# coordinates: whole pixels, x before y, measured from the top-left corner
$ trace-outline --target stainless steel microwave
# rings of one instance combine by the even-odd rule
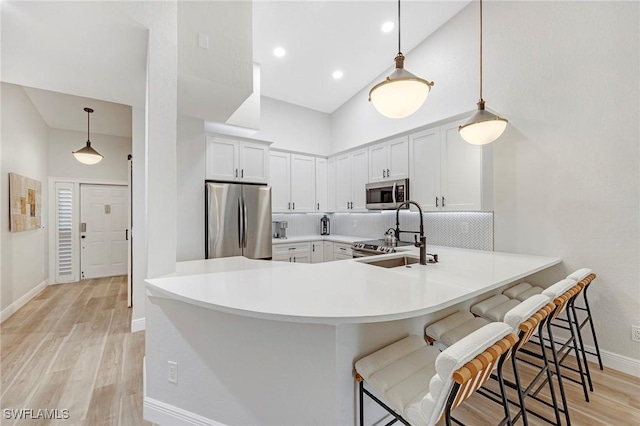
[[[409,179],[403,179],[401,180],[389,181],[366,184],[366,208],[370,210],[374,210],[397,209],[398,205],[410,199],[409,196]]]

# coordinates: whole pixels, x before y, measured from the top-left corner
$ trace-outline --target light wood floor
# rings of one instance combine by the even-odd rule
[[[0,425],[22,424],[107,425],[136,425],[151,424],[142,420],[142,365],[144,353],[144,332],[130,333],[131,311],[126,305],[126,276],[81,281],[76,283],[49,286],[35,298],[5,321],[0,327],[1,383],[0,407],[2,411]],[[15,421],[7,419],[3,409],[48,409],[69,410],[69,420],[29,420]]]
[[[1,386],[0,408],[49,409],[69,409],[69,420],[40,421],[32,420],[14,422],[5,418],[4,411],[0,415],[0,425],[20,424],[107,425],[151,425],[142,420],[142,362],[144,354],[144,332],[130,334],[131,310],[126,307],[126,277],[114,277],[50,286],[3,323],[0,328]],[[640,379],[608,369],[600,371],[595,364],[590,364],[595,388],[590,394],[591,403],[584,402],[581,387],[572,383],[565,383],[573,425],[580,426],[616,425],[640,425]],[[476,395],[454,411],[455,417],[469,425],[496,425],[502,415],[501,407],[481,396]],[[521,368],[524,380],[529,380],[533,372],[531,368]],[[547,424],[529,415],[529,424],[535,426]],[[506,368],[506,377],[512,377],[510,368]],[[549,396],[546,388],[541,394]]]

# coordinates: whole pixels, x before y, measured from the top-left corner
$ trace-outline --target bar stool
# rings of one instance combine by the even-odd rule
[[[581,268],[567,277],[576,280],[579,284],[582,283],[584,287],[582,294],[583,294],[584,306],[577,306],[573,305],[573,308],[578,311],[586,312],[585,318],[580,322],[577,316],[577,311],[574,315],[577,321],[576,325],[579,331],[580,341],[583,349],[583,353],[593,355],[597,357],[600,370],[604,369],[595,329],[587,296],[587,291],[590,287],[590,284],[595,280],[596,276],[591,269],[585,268]],[[581,329],[588,323],[590,326],[592,337],[594,344],[595,352],[591,351],[587,351],[582,342]],[[585,364],[586,362],[586,354],[585,356]]]
[[[514,331],[518,333],[518,342],[514,348],[515,352],[526,344],[536,330],[540,330],[545,325],[549,315],[555,308],[546,295],[535,294],[507,312],[504,317],[504,322],[511,326]],[[488,323],[484,318],[476,317],[467,311],[459,311],[425,328],[425,332],[427,341],[437,346],[450,345],[459,339]],[[550,366],[544,350],[543,353],[544,365],[527,387],[522,386],[515,355],[511,357],[515,380],[515,384],[505,380],[506,385],[517,391],[518,395],[520,410],[512,419],[513,424],[522,416],[524,424],[528,425],[525,402],[525,396],[530,396],[546,404],[548,404],[536,397],[540,388],[534,393],[530,393],[545,373],[546,374],[555,415],[556,424],[560,424],[560,415],[554,388],[552,383]],[[478,391],[496,402],[501,403],[494,398],[499,396],[495,392],[488,390],[486,392]],[[538,417],[545,418],[537,413],[532,413]],[[508,401],[517,405],[514,401]]]
[[[509,408],[501,379],[502,365],[517,340],[510,326],[504,323],[491,323],[470,334],[442,352],[432,346],[427,345],[422,337],[413,335],[392,344],[357,361],[355,365],[356,379],[359,383],[360,425],[364,426],[364,395],[368,396],[380,405],[395,418],[387,424],[392,424],[398,421],[409,426],[435,425],[444,415],[446,425],[451,425],[451,411],[463,402],[485,383],[494,367],[498,366],[505,418],[510,425]],[[368,385],[385,399],[389,405],[385,404],[363,385],[366,380]]]

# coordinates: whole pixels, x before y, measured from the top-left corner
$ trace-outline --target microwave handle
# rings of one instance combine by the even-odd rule
[[[392,193],[393,199],[393,204],[395,204],[397,203],[396,198],[396,191],[397,183],[395,182],[394,181]]]

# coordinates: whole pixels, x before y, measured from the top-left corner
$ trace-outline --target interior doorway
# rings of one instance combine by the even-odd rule
[[[80,249],[81,279],[95,278],[122,275],[128,275],[128,203],[129,193],[126,185],[106,185],[80,184]]]

